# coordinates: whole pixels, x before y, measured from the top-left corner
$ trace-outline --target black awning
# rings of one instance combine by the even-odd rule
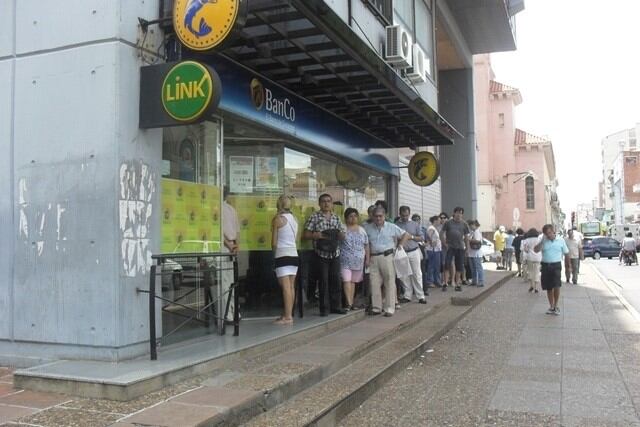
[[[324,108],[395,147],[410,147],[452,144],[457,131],[422,99],[414,88],[404,80],[366,43],[353,33],[352,29],[321,0],[254,0],[249,3],[249,15],[238,39],[222,52],[228,57],[265,76],[299,95]]]

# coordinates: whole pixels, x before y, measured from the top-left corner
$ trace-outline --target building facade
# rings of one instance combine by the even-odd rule
[[[332,194],[338,214],[348,205],[363,211],[378,199],[386,199],[395,210],[401,200],[415,200],[403,176],[407,150],[434,150],[441,160],[441,179],[435,186],[420,190],[422,213],[461,205],[474,212],[476,188],[471,54],[515,49],[513,16],[523,8],[523,2],[453,0],[357,1],[309,0],[237,2],[244,15],[225,44],[209,55],[182,47],[171,23],[173,1],[75,1],[67,5],[10,1],[0,4],[0,94],[0,145],[5,152],[0,169],[0,229],[7,238],[0,243],[0,357],[20,366],[61,358],[117,361],[146,354],[149,342],[148,297],[137,290],[148,289],[152,254],[221,250],[224,189],[240,220],[238,271],[243,319],[276,315],[281,304],[269,243],[270,223],[279,194],[295,196],[295,214],[301,224],[316,207],[319,194]],[[202,122],[160,127],[142,125],[141,98],[160,99],[142,84],[144,70],[187,59],[214,69],[220,79],[220,106]],[[386,27],[398,24],[412,42],[391,61]],[[309,245],[300,241],[302,280],[309,276],[304,259]],[[162,283],[162,292],[186,292],[184,286]],[[398,66],[419,56],[422,68]],[[161,337],[165,313],[158,313]]]
[[[601,154],[602,180],[599,186],[598,206],[604,210],[604,221],[608,224],[620,224],[631,221],[637,221],[636,217],[637,209],[636,203],[637,194],[633,192],[633,185],[639,183],[634,181],[633,171],[635,167],[631,159],[640,151],[637,142],[637,136],[640,131],[640,122],[634,127],[614,133],[602,139],[601,144]],[[625,188],[625,169],[629,174],[627,181],[629,187]],[[630,159],[627,165],[626,158]]]
[[[507,228],[540,228],[543,224],[551,223],[562,229],[563,219],[556,190],[558,183],[555,168],[555,160],[551,141],[547,138],[530,134],[516,127],[515,110],[522,101],[522,96],[519,90],[496,81],[489,55],[476,55],[474,59],[474,76],[476,132],[478,164],[479,208],[478,218],[482,231],[489,234],[503,224]]]

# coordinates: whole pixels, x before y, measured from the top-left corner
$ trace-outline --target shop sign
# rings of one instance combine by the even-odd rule
[[[191,122],[198,119],[208,108],[211,101],[214,89],[213,86],[213,79],[209,70],[206,66],[193,61],[184,61],[174,66],[169,72],[165,78],[163,83],[162,98],[162,103],[167,114],[178,121]]]
[[[256,78],[252,78],[250,85],[250,95],[253,103],[257,111],[264,110],[266,117],[266,121],[290,133],[294,133],[295,129],[296,111],[294,103],[287,95],[276,89],[274,94],[274,89],[264,85],[260,79]]]
[[[195,51],[211,51],[225,41],[236,31],[243,26],[246,16],[247,0],[174,0],[173,23],[176,34],[181,43],[188,48]]]
[[[182,61],[184,62],[148,66],[141,69],[140,118],[140,128],[172,126],[200,121],[205,119],[217,108],[221,94],[221,84],[218,75],[210,66],[194,61]]]
[[[411,158],[408,168],[408,174],[410,179],[415,185],[422,186],[430,186],[439,178],[439,164],[433,153],[426,151],[415,153],[415,155]]]

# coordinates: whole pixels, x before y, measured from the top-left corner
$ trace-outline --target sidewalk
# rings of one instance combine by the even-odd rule
[[[404,305],[391,319],[380,316],[371,317],[312,340],[306,337],[249,358],[237,359],[231,364],[126,402],[83,398],[13,389],[11,373],[5,370],[3,376],[5,382],[0,384],[0,425],[57,426],[101,426],[164,425],[179,426],[198,425],[202,423],[225,422],[226,417],[243,417],[241,411],[246,411],[245,415],[255,415],[286,400],[306,387],[334,374],[359,357],[369,358],[368,352],[378,349],[387,341],[422,321],[435,325],[428,317],[432,312],[451,306],[451,298],[455,296],[461,306],[454,309],[463,313],[470,309],[470,300],[491,292],[493,286],[507,277],[505,273],[487,272],[487,288],[464,287],[463,292],[443,292],[434,288],[426,306],[415,302]]]
[[[640,404],[640,326],[590,267],[586,264],[578,286],[562,284],[561,316],[545,315],[548,305],[545,294],[528,294],[526,284],[516,277],[482,303],[430,351],[384,386],[366,402],[341,422],[343,426],[494,426],[640,426],[638,415]]]

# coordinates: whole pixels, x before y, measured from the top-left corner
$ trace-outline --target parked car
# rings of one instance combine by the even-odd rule
[[[178,290],[186,282],[193,282],[198,275],[195,264],[190,259],[188,264],[182,265],[174,259],[166,259],[162,265],[162,285],[163,289],[169,289]],[[173,253],[201,253],[218,252],[221,243],[217,241],[193,240],[186,240],[181,242],[174,248]],[[201,261],[200,268],[206,268],[213,259],[204,257]]]
[[[583,241],[583,251],[585,257],[591,257],[597,260],[603,257],[611,258],[618,257],[621,249],[621,244],[613,238],[604,236],[598,236],[590,238],[585,238]]]
[[[482,257],[484,262],[493,261],[495,260],[491,258],[494,256],[495,252],[494,244],[490,241],[487,239],[483,238],[482,245],[481,249],[480,249]]]

